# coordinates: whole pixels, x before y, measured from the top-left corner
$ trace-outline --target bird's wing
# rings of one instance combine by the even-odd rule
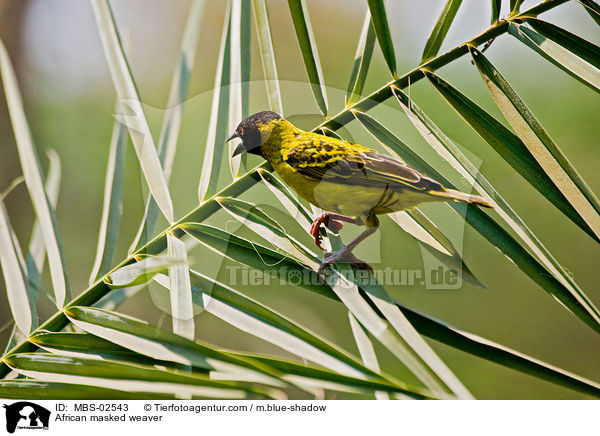
[[[397,159],[359,145],[316,135],[317,139],[304,141],[290,150],[283,159],[299,173],[313,180],[344,184],[383,187],[407,186],[419,190],[434,190],[443,189],[440,184],[420,173]]]

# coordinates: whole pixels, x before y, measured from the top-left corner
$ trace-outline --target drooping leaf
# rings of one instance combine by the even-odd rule
[[[27,279],[23,257],[21,250],[9,220],[8,214],[5,207],[2,199],[0,199],[0,264],[2,269],[8,302],[9,307],[16,325],[23,334],[28,335],[31,331],[34,317],[38,317],[35,308],[35,302],[30,300],[30,295],[28,288]]]
[[[447,345],[514,370],[581,392],[600,398],[600,384],[584,378],[519,352],[476,335],[457,328],[431,317],[410,309],[396,302],[402,307],[403,312],[409,320],[420,333]]]
[[[123,50],[112,12],[107,0],[92,0],[92,5],[105,55],[120,105],[120,113],[115,118],[127,126],[145,179],[152,195],[167,221],[171,223],[174,219],[172,202],[165,176],[140,99],[136,86]]]
[[[600,331],[600,312],[564,269],[502,197],[498,194],[490,183],[481,175],[477,169],[452,141],[441,131],[405,93],[398,89],[393,89],[394,93],[400,105],[419,132],[437,153],[449,163],[474,187],[495,206],[495,210],[536,256],[537,260],[532,264],[530,255],[518,244],[513,240],[506,245],[507,251],[502,250],[507,256],[509,251],[518,256],[519,261],[510,257],[548,292],[555,297],[577,316],[595,330]],[[509,242],[505,235],[505,231],[494,225],[490,230],[496,239],[502,233],[502,246]],[[475,230],[483,224],[488,228],[490,217],[481,212],[479,222],[473,222]],[[450,205],[457,210],[467,208],[464,204]],[[499,240],[493,244],[500,249]],[[446,185],[443,178],[436,179]],[[469,210],[479,210],[474,207]],[[468,214],[464,217],[469,220]]]
[[[33,140],[23,108],[23,104],[14,70],[4,44],[0,40],[0,71],[3,83],[10,117],[16,140],[19,157],[27,188],[36,213],[36,217],[39,221],[46,249],[53,289],[57,306],[61,309],[70,293],[68,275],[66,271],[62,242],[55,214],[44,187],[43,174]]]
[[[543,195],[583,230],[596,240],[598,239],[592,230],[567,200],[560,190],[542,168],[520,138],[514,134],[487,112],[443,79],[431,73],[426,73],[427,77],[432,85],[461,117],[508,163],[529,183]]]
[[[553,179],[561,191],[598,237],[600,235],[600,202],[552,139],[522,100],[494,66],[483,55],[478,49],[470,48],[472,57],[491,95],[507,120],[549,177]]]
[[[547,38],[555,42],[582,59],[600,69],[600,47],[562,28],[548,22],[528,16],[525,20],[532,28]]]
[[[192,72],[194,67],[204,9],[206,0],[193,0],[188,13],[188,18],[184,30],[181,43],[179,57],[174,70],[167,106],[163,119],[158,144],[158,155],[164,171],[167,183],[169,182],[178,141],[183,110],[188,87]],[[147,242],[152,235],[158,219],[160,211],[154,200],[150,195],[147,199],[143,218],[132,246],[129,252],[134,252]]]
[[[556,42],[526,27],[526,26],[510,22],[508,29],[510,34],[541,55],[546,59],[576,79],[598,92],[600,92],[600,69],[576,55],[556,41]],[[596,57],[596,63],[599,62]]]

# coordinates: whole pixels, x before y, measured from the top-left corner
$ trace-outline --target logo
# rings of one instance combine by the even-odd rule
[[[16,429],[48,429],[51,412],[43,407],[31,402],[22,401],[9,405],[4,405],[6,416],[6,428],[9,433],[14,433]]]

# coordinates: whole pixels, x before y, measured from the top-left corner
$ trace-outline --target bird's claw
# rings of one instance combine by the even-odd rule
[[[312,224],[309,231],[310,235],[313,236],[316,245],[322,250],[324,249],[322,245],[322,237],[320,231],[323,224],[332,231],[336,233],[340,231],[343,227],[344,223],[331,217],[334,215],[328,212],[324,212],[315,219]]]
[[[351,253],[345,252],[341,251],[329,252],[324,253],[324,259],[320,266],[318,270],[318,274],[322,276],[328,267],[334,264],[339,263],[345,263],[352,264],[354,268],[366,270],[373,272],[373,269],[370,265],[358,258],[350,252]]]
[[[313,236],[315,244],[318,245],[316,246],[322,250],[323,250],[322,241],[322,237],[320,233],[321,223],[317,218],[312,224],[309,232],[311,236]]]

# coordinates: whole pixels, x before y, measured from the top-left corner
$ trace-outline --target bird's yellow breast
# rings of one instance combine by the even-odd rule
[[[348,216],[367,217],[370,213],[383,214],[410,208],[424,201],[431,201],[429,197],[413,190],[389,190],[385,187],[373,187],[325,181],[305,176],[286,162],[292,155],[296,160],[295,165],[302,167],[303,165],[317,167],[326,165],[333,160],[339,159],[339,154],[368,152],[372,150],[359,144],[354,144],[301,130],[284,120],[274,120],[262,129],[263,141],[261,148],[262,153],[285,183],[298,193],[300,197],[322,209]],[[298,149],[302,149],[300,156],[296,157]]]

